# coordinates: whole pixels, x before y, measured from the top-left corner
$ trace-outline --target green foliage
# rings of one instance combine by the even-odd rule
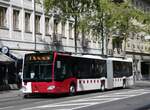
[[[91,1],[87,0],[45,0],[44,3],[45,8],[47,12],[48,12],[52,10],[57,10],[58,12],[58,9],[60,14],[61,12],[61,14],[74,17],[75,16],[79,16],[83,13],[87,11],[89,11],[89,10],[92,5],[91,6]]]
[[[146,14],[140,10],[134,7],[131,3],[131,1],[125,2],[116,2],[112,2],[112,0],[45,0],[44,3],[45,8],[47,13],[52,11],[53,12],[57,12],[64,19],[69,18],[73,18],[76,22],[75,33],[78,32],[83,32],[86,34],[91,34],[101,40],[103,40],[106,34],[108,36],[109,32],[110,33],[116,32],[116,30],[119,30],[119,36],[121,36],[121,43],[123,39],[124,40],[126,41],[126,40],[129,35],[130,32],[136,33],[142,31],[150,32],[149,27],[150,29],[150,13]],[[134,24],[133,21],[135,21],[146,24],[144,28],[140,26]],[[77,18],[76,20],[74,19]]]
[[[117,4],[117,7],[114,9],[113,14],[115,15],[113,19],[112,18],[113,22],[112,26],[115,26],[115,29],[119,29],[120,33],[121,33],[120,35],[124,37],[125,40],[128,36],[130,32],[132,32],[136,33],[142,31],[142,28],[138,25],[134,24],[133,20],[134,21],[142,23],[140,22],[143,21],[145,19],[145,15],[144,12],[141,11],[132,6],[130,2],[123,2],[125,3]]]
[[[150,34],[150,12],[146,12],[143,18],[144,18],[143,21],[144,26],[143,31],[148,34]]]
[[[77,35],[79,34],[77,34],[79,30],[79,23],[84,24],[80,22],[81,18],[85,16],[85,12],[86,14],[89,13],[90,13],[92,8],[94,8],[92,4],[93,4],[94,1],[90,0],[45,0],[44,3],[45,8],[47,13],[51,12],[53,13],[57,13],[60,17],[67,18],[74,18],[74,32],[75,36],[74,34],[75,38],[75,52],[77,52]],[[83,27],[84,25],[81,26],[83,31],[83,29],[86,30]]]

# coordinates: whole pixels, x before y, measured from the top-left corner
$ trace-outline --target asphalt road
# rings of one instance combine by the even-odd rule
[[[57,97],[47,96],[43,96],[41,97],[37,96],[26,99],[23,98],[21,93],[17,91],[9,94],[6,94],[7,96],[4,97],[5,94],[2,95],[0,93],[0,110],[150,110],[150,87],[148,83],[147,86],[144,86],[139,84],[138,86],[128,89],[117,89],[104,92],[98,92],[100,91],[95,92],[85,93],[79,94],[75,96],[69,97],[71,96],[61,96]]]

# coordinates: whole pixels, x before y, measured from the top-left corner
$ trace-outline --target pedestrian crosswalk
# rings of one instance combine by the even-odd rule
[[[87,98],[75,99],[76,100],[72,100],[74,99],[58,103],[50,104],[49,104],[38,106],[26,108],[20,109],[23,110],[76,110],[82,108],[91,106],[99,104],[101,104],[113,101],[124,99],[137,96],[145,94],[150,93],[150,90],[142,89],[138,89],[136,90],[129,90],[118,92],[109,93],[97,96],[91,96]]]

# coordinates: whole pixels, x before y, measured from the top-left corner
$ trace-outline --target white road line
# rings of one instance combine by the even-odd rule
[[[72,110],[70,109],[56,109],[59,110]]]
[[[123,97],[125,98],[115,99],[109,100],[97,103],[94,105],[106,103],[118,100],[130,98],[128,97]],[[79,107],[73,108],[71,109],[74,110],[86,107],[92,106],[93,105],[88,105],[86,106]],[[135,96],[137,96],[142,95],[144,94],[139,94]],[[134,96],[130,96],[133,97],[134,97]]]
[[[55,109],[58,110],[72,110],[70,109]]]
[[[89,107],[90,106],[97,105],[99,103],[95,103],[95,104],[88,105],[77,107],[72,108],[71,110],[75,110],[81,108]]]
[[[111,100],[107,100],[102,102],[98,102],[95,104],[94,105],[96,105],[106,103],[111,102],[116,100],[118,99],[113,99]],[[70,109],[73,110],[74,110],[87,107],[92,106],[94,106],[92,105],[84,105],[86,106],[77,107]]]
[[[4,107],[0,108],[0,110],[8,109],[13,108],[15,107],[13,106],[7,106],[9,107]]]
[[[109,95],[116,94],[120,94],[126,96],[128,96],[127,92],[132,91],[132,92],[144,90],[144,91],[148,91],[149,94],[150,90],[143,89],[139,89],[137,90],[130,90],[125,92],[119,91],[122,93],[111,93],[113,94],[110,93]],[[39,101],[37,102],[32,103],[35,104],[40,104],[44,102],[46,103],[50,101]],[[79,100],[86,100],[87,99],[88,100],[90,98],[84,98],[82,99],[76,99]],[[94,96],[97,97],[101,97],[105,95],[109,96],[106,94],[105,94],[101,96]],[[52,103],[54,104],[58,104],[59,103]],[[59,104],[60,104],[64,102],[60,102]],[[72,102],[71,100],[70,102]],[[130,92],[130,94],[131,94],[131,93]],[[68,102],[68,101],[67,100],[67,102]]]
[[[109,98],[103,99],[93,98],[89,100],[83,100],[86,101],[104,101],[114,99],[115,100],[119,99],[118,100],[122,98],[114,98],[116,97],[112,98],[111,97]]]
[[[79,105],[83,106],[81,105],[95,105],[97,103],[72,103],[70,104],[58,104],[54,105],[56,104],[51,105],[51,104],[40,106],[27,108],[21,109],[22,110],[28,110],[37,109],[44,108],[57,107],[61,107],[68,106]]]
[[[72,106],[72,107],[73,108],[69,108],[69,110],[73,110],[81,108],[88,107],[93,105],[105,103],[114,101],[128,98],[141,95],[148,93],[150,93],[150,91],[146,91],[146,93],[144,89],[140,89],[138,90],[133,90],[124,92],[116,93],[105,94],[101,96],[95,96],[81,99],[66,101],[58,103],[50,104],[39,106],[32,107],[28,108],[20,109],[23,110],[41,109],[48,108],[56,108],[57,110],[57,107],[63,107],[64,109],[64,106],[67,110],[67,107],[71,107]],[[62,109],[60,108],[58,108],[58,110]],[[73,106],[77,106],[75,107],[73,107]],[[91,102],[94,101],[96,102]]]
[[[85,102],[98,101],[104,101],[114,99],[121,99],[119,98],[114,98],[116,97],[112,98],[111,97],[109,98],[100,98],[102,99],[96,98],[91,98],[87,100],[83,99],[79,100],[69,101],[72,103],[78,103]],[[67,101],[67,103],[68,103],[68,102]]]
[[[116,94],[128,94],[138,92],[142,93],[140,92],[145,91],[144,89],[140,89],[138,90],[134,90],[122,92],[118,93],[113,93]],[[149,90],[149,92],[150,92],[150,91]]]

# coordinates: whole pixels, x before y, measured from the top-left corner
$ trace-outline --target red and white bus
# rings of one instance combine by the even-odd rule
[[[103,91],[106,89],[110,89],[118,87],[122,87],[125,88],[125,87],[133,85],[132,63],[132,59],[112,58],[108,58],[99,56],[89,55],[74,55],[69,53],[55,52],[48,52],[46,53],[38,53],[26,54],[24,59],[23,72],[23,82],[22,86],[23,86],[22,90],[25,96],[29,94],[43,93],[44,94],[57,94],[68,93],[72,95],[76,94],[76,92],[93,90],[99,90]]]

